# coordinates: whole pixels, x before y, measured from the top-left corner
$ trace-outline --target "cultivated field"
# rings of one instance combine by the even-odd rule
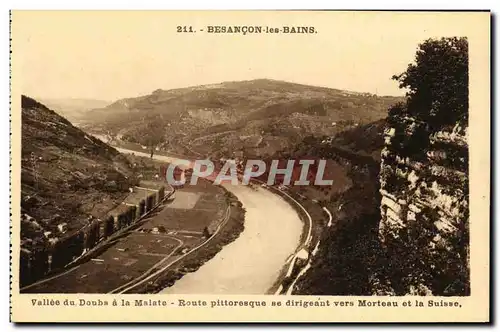
[[[59,276],[28,288],[24,292],[37,293],[107,293],[144,275],[173,261],[182,255],[205,241],[207,236],[205,229],[215,227],[223,218],[228,206],[223,189],[208,183],[204,180],[200,180],[197,186],[179,189],[175,194],[175,198],[166,202],[144,220],[139,222],[137,226],[132,230],[104,248],[91,259]],[[143,197],[144,192],[137,190],[126,199],[131,203]]]

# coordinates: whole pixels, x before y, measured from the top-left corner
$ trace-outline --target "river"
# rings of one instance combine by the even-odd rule
[[[161,291],[161,293],[174,294],[264,294],[273,286],[288,257],[297,249],[303,229],[303,224],[296,212],[291,206],[278,195],[260,187],[251,188],[250,186],[225,184],[225,188],[230,191],[239,199],[246,211],[244,224],[245,228],[236,240],[222,248],[220,252],[194,272],[186,274],[172,286]],[[153,159],[174,163],[176,159],[171,157],[155,155]],[[116,149],[123,153],[132,153],[149,157],[149,154],[118,148]]]

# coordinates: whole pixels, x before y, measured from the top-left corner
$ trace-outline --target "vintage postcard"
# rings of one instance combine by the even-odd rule
[[[489,322],[490,216],[490,12],[264,11],[11,11],[11,320],[15,322]]]

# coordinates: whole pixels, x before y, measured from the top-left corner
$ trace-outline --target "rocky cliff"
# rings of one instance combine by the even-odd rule
[[[395,273],[391,281],[396,293],[406,293],[452,295],[465,295],[468,291],[468,224],[469,220],[468,207],[468,161],[467,124],[462,121],[429,132],[428,126],[413,116],[392,114],[390,121],[391,125],[385,131],[385,146],[383,150],[380,175],[381,208],[380,237],[389,252],[393,268],[402,269],[401,278]],[[422,145],[420,150],[416,145]]]
[[[469,295],[469,204],[468,149],[467,139],[469,106],[468,95],[468,43],[466,38],[452,37],[426,41],[419,45],[415,58],[415,63],[408,65],[406,72],[392,77],[404,88],[408,89],[406,102],[390,107],[385,134],[385,146],[381,153],[380,183],[381,201],[381,219],[379,228],[380,239],[386,250],[388,260],[386,278],[392,292],[397,294],[440,295]]]

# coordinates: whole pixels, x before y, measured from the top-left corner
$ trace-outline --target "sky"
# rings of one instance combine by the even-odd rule
[[[157,89],[168,89],[222,82],[267,78],[382,95],[400,95],[405,94],[390,76],[403,72],[409,63],[413,61],[418,44],[426,39],[447,36],[467,36],[480,16],[488,13],[445,13],[337,12],[285,12],[279,11],[243,12],[81,11],[39,11],[15,11],[12,18],[12,49],[13,75],[17,75],[23,94],[40,98],[85,98],[111,101],[122,98],[148,94]],[[289,26],[313,26],[317,32],[313,34],[209,34],[199,30],[211,25],[244,25],[278,27]],[[193,26],[195,33],[177,33],[175,28],[179,26]]]

